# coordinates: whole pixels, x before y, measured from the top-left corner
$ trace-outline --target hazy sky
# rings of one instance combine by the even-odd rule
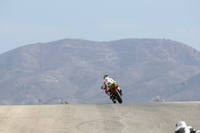
[[[2,53],[18,47],[39,42],[47,42],[70,38],[79,38],[94,41],[109,41],[130,38],[150,38],[169,39],[186,44],[200,51],[200,0],[0,0],[0,53]]]

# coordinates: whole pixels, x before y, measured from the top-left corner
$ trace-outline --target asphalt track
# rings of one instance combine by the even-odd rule
[[[76,105],[78,104],[58,105],[30,105],[8,106],[0,106],[0,133],[114,133],[164,133],[173,133],[175,128],[175,123],[180,120],[184,120],[187,124],[192,126],[197,129],[200,129],[200,102],[181,102],[179,103],[137,103],[115,104],[84,104]]]

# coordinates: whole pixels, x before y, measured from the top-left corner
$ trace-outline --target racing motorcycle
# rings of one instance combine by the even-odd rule
[[[117,100],[119,104],[120,103],[121,105],[122,101],[122,93],[120,93],[120,89],[119,91],[118,86],[113,86],[110,90],[110,94],[112,102],[115,104]]]

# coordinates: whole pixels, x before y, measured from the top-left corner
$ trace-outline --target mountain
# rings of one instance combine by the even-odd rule
[[[184,101],[192,100],[195,101],[199,101],[199,96],[200,92],[199,94],[200,82],[199,84],[200,78],[200,73],[196,75],[183,82],[180,84],[179,84],[173,88],[172,89],[172,90],[167,93],[169,93],[169,97],[167,97],[167,100]],[[192,99],[190,98],[193,97]]]
[[[200,52],[184,44],[170,40],[160,39],[126,39],[107,42],[99,42],[77,39],[66,39],[47,43],[40,43],[27,45],[7,52],[0,55],[0,104],[54,104],[58,103],[58,100],[64,101],[65,100],[72,104],[81,103],[107,103],[111,101],[108,98],[100,88],[102,83],[102,78],[104,74],[110,75],[113,79],[117,81],[124,93],[123,98],[124,102],[149,102],[154,97],[159,96],[166,101],[183,101],[200,100],[197,94],[200,94],[200,90],[198,89],[199,83],[197,79],[200,74]]]

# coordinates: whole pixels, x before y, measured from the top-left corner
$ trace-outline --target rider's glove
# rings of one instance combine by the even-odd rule
[[[103,86],[101,86],[101,89],[103,89]]]

